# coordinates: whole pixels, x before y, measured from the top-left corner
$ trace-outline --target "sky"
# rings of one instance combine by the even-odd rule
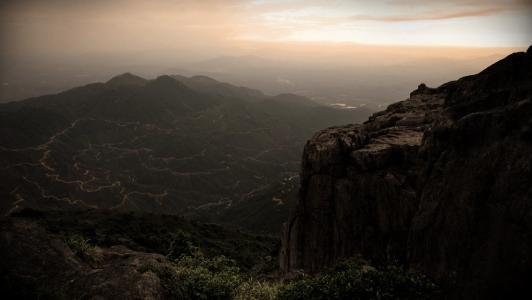
[[[82,1],[78,0],[7,0],[0,3],[1,31],[4,51],[30,51],[35,48],[45,51],[122,51],[129,50],[216,47],[220,52],[257,47],[263,43],[346,43],[368,45],[482,47],[525,47],[532,43],[532,0],[452,0],[448,1],[414,0],[333,1],[317,0],[208,0],[199,1],[153,0]]]
[[[448,58],[472,61],[481,58],[498,59],[512,52],[525,50],[532,42],[532,0],[374,0],[368,1],[344,0],[127,0],[1,0],[0,5],[0,80],[4,86],[23,81],[29,72],[41,74],[39,83],[53,67],[55,73],[83,62],[96,68],[108,68],[110,73],[127,71],[109,66],[138,64],[174,67],[222,56],[239,56],[252,55],[284,63],[314,64],[332,68],[350,65],[394,65],[415,60],[424,61]],[[484,59],[477,67],[486,64]],[[95,75],[92,79],[101,79]]]

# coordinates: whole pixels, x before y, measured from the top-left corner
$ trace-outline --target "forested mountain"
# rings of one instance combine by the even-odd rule
[[[94,83],[56,94],[0,105],[0,163],[3,171],[0,192],[3,199],[0,206],[1,214],[8,214],[23,207],[46,209],[65,209],[98,208],[119,211],[136,211],[177,214],[208,220],[224,220],[237,225],[250,226],[254,229],[276,233],[297,190],[301,148],[314,131],[329,126],[363,121],[369,113],[364,110],[336,109],[319,105],[304,97],[290,94],[267,96],[259,91],[230,85],[205,77],[161,76],[152,80],[147,80],[126,72],[104,83]],[[261,222],[262,218],[267,218],[270,222]]]

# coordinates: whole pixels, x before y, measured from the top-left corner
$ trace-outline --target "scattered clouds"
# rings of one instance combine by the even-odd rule
[[[522,9],[531,11],[532,0],[468,0],[435,1],[431,2],[418,0],[394,0],[385,2],[389,7],[406,7],[410,9],[422,7],[424,11],[409,14],[373,15],[353,15],[348,19],[352,21],[367,21],[390,22],[401,22],[424,21],[444,20],[471,17],[485,17]]]
[[[256,5],[263,24],[271,30],[276,27],[278,40],[350,42],[376,44],[439,45],[461,45],[482,47],[491,46],[520,46],[532,43],[532,0],[460,0],[438,1],[417,0],[373,1],[325,1],[321,0],[287,1],[291,4],[284,7],[278,0],[262,1]]]
[[[493,8],[470,10],[451,12],[442,12],[438,11],[429,13],[412,15],[390,15],[386,16],[368,15],[355,15],[348,18],[349,21],[367,21],[390,22],[405,22],[420,21],[443,20],[460,18],[473,17],[480,17],[493,15],[497,13],[502,12],[506,10],[505,8],[493,7]]]

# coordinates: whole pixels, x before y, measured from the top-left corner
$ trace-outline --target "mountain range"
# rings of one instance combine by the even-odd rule
[[[5,215],[25,207],[41,209],[78,209],[97,208],[118,211],[138,211],[184,215],[204,220],[222,220],[251,229],[276,233],[297,193],[301,148],[313,132],[323,127],[363,121],[370,113],[364,109],[338,109],[317,104],[307,98],[291,94],[268,96],[257,90],[235,86],[203,76],[161,76],[151,81],[126,72],[104,83],[94,83],[63,92],[0,105],[0,158],[2,171],[0,212]]]

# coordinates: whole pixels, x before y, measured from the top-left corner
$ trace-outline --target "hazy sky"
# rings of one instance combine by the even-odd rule
[[[192,49],[202,51],[215,49],[221,53],[259,47],[263,44],[309,42],[330,44],[339,42],[359,44],[388,45],[483,47],[525,47],[532,43],[532,0],[460,0],[442,1],[420,0],[327,1],[323,0],[214,0],[192,1],[166,0],[92,0],[88,1],[70,0],[4,0],[0,6],[2,46],[4,52],[22,52],[131,51],[158,49]]]
[[[330,70],[333,75],[345,68],[352,68],[344,77],[374,69],[380,71],[374,78],[385,78],[390,71],[384,67],[401,65],[407,76],[421,80],[433,75],[435,83],[476,72],[512,52],[525,50],[532,42],[532,0],[456,0],[444,1],[420,0],[217,0],[0,0],[0,101],[54,92],[90,81],[105,80],[114,74],[132,71],[151,77],[162,72],[200,71],[194,63],[222,56],[250,56],[264,58],[275,63],[261,62],[266,67],[288,67],[300,74]],[[235,74],[234,83],[253,84],[243,80],[256,73],[248,71]],[[254,64],[256,60],[240,59],[238,65]],[[393,82],[396,87],[401,76],[395,75],[394,79],[382,83]],[[267,77],[260,80],[266,85]],[[262,88],[263,84],[251,87]]]

